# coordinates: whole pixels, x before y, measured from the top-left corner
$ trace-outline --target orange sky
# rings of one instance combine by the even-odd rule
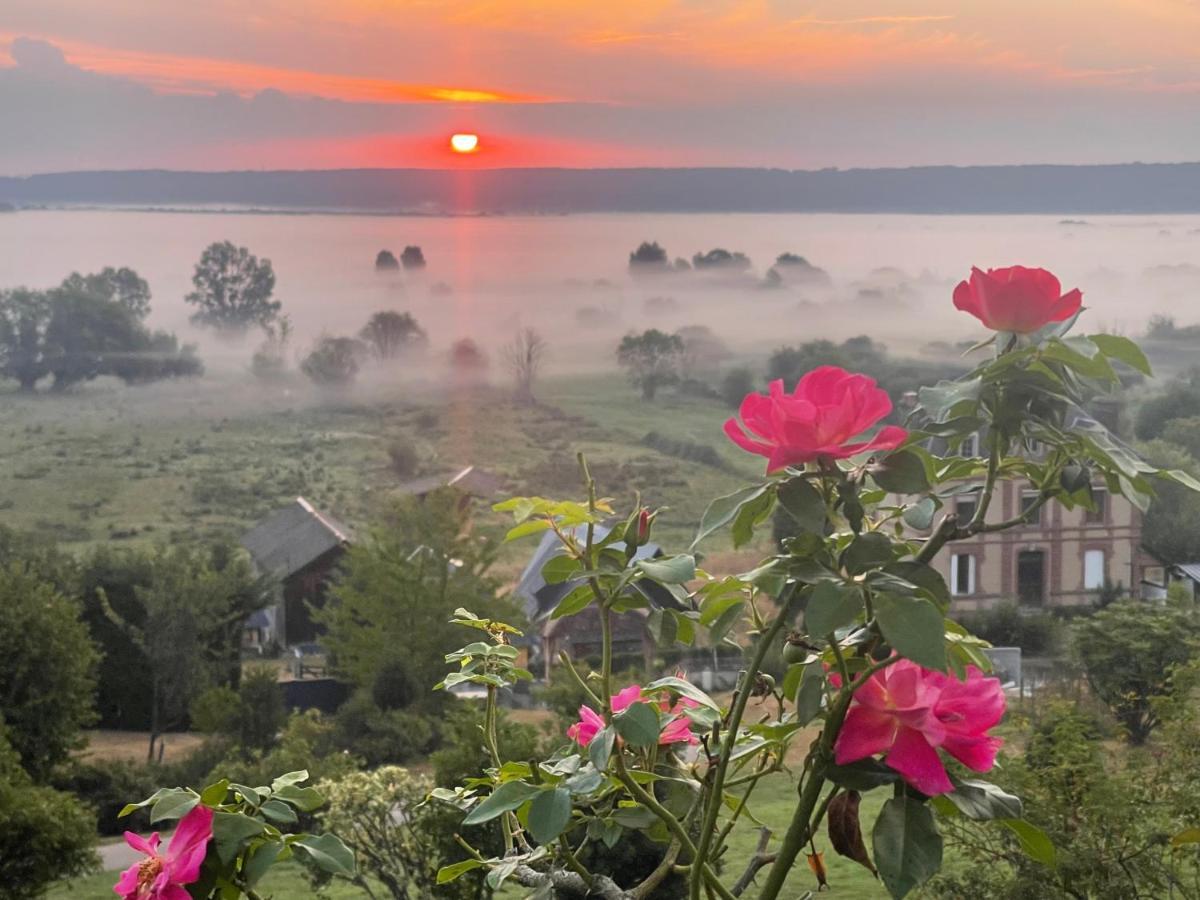
[[[130,165],[166,164],[196,150],[194,138],[176,152],[169,133],[153,139],[156,121],[204,116],[221,123],[220,164],[251,164],[265,152],[279,165],[337,158],[376,159],[397,153],[396,164],[421,164],[429,128],[485,127],[493,131],[492,151],[469,165],[771,164],[793,166],[1059,160],[1194,157],[1195,128],[1184,123],[1200,94],[1200,5],[1193,0],[813,0],[609,0],[605,3],[523,0],[213,0],[193,5],[144,0],[6,0],[0,10],[0,112],[42,123],[41,97],[110,107],[112,118],[143,137],[140,147],[123,146],[117,133],[100,140],[95,163],[108,165],[128,154]],[[0,170],[44,157],[46,149],[24,139],[16,149],[0,147]],[[305,105],[303,114],[253,104],[265,91]],[[89,159],[81,146],[60,151],[63,161]]]

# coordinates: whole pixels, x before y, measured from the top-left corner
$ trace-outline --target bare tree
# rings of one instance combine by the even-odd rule
[[[517,403],[532,404],[536,402],[533,391],[533,386],[548,353],[549,344],[535,329],[526,328],[519,331],[513,340],[504,349],[503,353],[506,367],[514,379],[515,385],[514,393]]]

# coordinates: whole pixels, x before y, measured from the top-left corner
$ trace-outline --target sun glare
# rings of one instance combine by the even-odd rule
[[[479,141],[478,135],[469,133],[457,133],[451,136],[450,142],[451,147],[455,152],[465,154],[474,152],[478,149]]]

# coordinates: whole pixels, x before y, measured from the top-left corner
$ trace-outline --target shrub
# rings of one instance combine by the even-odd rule
[[[442,722],[442,748],[429,755],[435,781],[439,786],[452,787],[486,767],[492,765],[481,739],[482,709],[469,701],[457,702],[449,711]],[[502,713],[498,716],[498,743],[505,748],[505,754],[514,759],[531,759],[536,752],[538,745],[538,732],[533,726],[516,722]]]
[[[205,691],[195,698],[189,706],[189,716],[193,730],[212,735],[235,735],[238,729],[241,702],[238,693],[227,686],[215,686]]]
[[[415,444],[410,440],[404,437],[397,437],[390,442],[387,449],[391,470],[400,478],[412,478],[416,473],[420,463],[420,455]]]
[[[368,692],[359,691],[344,704],[336,715],[338,739],[345,749],[361,757],[368,766],[407,762],[424,756],[439,745],[440,733],[435,719],[419,712],[401,709],[380,709]]]
[[[366,347],[362,342],[353,338],[339,337],[325,337],[320,339],[308,356],[302,361],[300,367],[302,372],[317,385],[328,387],[345,387],[353,383],[359,372],[361,361],[366,354]]]
[[[70,793],[93,810],[96,818],[96,830],[100,835],[109,836],[121,835],[127,830],[141,831],[150,825],[148,812],[141,810],[129,817],[118,818],[118,814],[131,799],[148,796],[156,790],[166,773],[162,768],[125,760],[88,760],[72,762],[55,773],[52,783],[55,788]]]
[[[643,437],[641,443],[664,454],[685,460],[699,463],[723,470],[729,466],[713,446],[676,438],[657,431],[651,431]]]
[[[996,646],[1020,647],[1025,654],[1037,656],[1053,655],[1062,649],[1065,628],[1062,621],[1052,614],[1045,612],[1025,613],[1014,603],[1007,603],[975,613],[963,613],[960,617],[960,622],[978,636]]]
[[[248,785],[269,784],[278,773],[306,769],[314,780],[339,777],[361,768],[362,760],[340,746],[339,729],[315,709],[289,716],[284,731],[275,747],[268,751],[253,751],[246,753],[239,749],[230,750],[227,745],[223,758],[216,759],[202,778],[161,779],[166,783],[212,783],[222,778]],[[221,745],[214,742],[208,752],[218,749]],[[171,770],[181,775],[179,766]]]
[[[277,670],[269,665],[252,666],[243,674],[238,693],[238,735],[242,748],[265,751],[275,744],[280,731],[287,721],[283,690],[279,683]]]

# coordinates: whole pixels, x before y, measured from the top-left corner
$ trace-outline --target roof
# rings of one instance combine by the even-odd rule
[[[523,571],[513,594],[523,602],[526,616],[532,623],[548,616],[563,598],[578,585],[579,579],[548,585],[542,575],[542,570],[550,559],[562,553],[563,549],[557,535],[552,532],[546,532]],[[633,588],[643,593],[654,605],[678,608],[679,604],[667,589],[653,582],[635,582]],[[663,554],[658,545],[650,543],[638,547],[634,555],[635,560],[655,558]],[[599,542],[612,530],[608,526],[596,525],[593,538]],[[586,526],[579,526],[575,531],[575,537],[582,542],[586,533]],[[615,542],[611,547],[615,549],[624,549],[624,542]]]
[[[478,468],[472,464],[462,469],[440,474],[413,479],[400,485],[398,490],[403,493],[422,497],[440,488],[453,487],[473,496],[486,498],[494,496],[500,492],[504,484],[502,477]]]
[[[1185,576],[1193,581],[1200,583],[1200,563],[1187,563],[1185,564],[1178,564],[1173,567]]]
[[[304,498],[298,497],[292,504],[268,516],[241,537],[240,543],[249,552],[259,570],[277,577],[287,577],[303,569],[335,548],[346,546],[351,541],[350,532],[345,526],[317,510]]]

